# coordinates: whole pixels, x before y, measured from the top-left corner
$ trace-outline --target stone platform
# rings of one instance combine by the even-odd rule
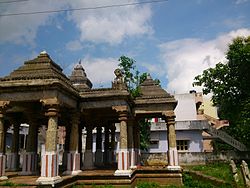
[[[64,188],[71,187],[76,184],[84,184],[84,187],[91,187],[94,185],[107,185],[109,184],[115,187],[135,187],[136,184],[141,181],[146,182],[156,182],[162,185],[182,185],[182,176],[181,171],[170,171],[165,168],[160,168],[144,167],[133,171],[130,177],[126,176],[114,176],[114,170],[86,170],[75,176],[62,176],[62,181],[53,187],[62,187]],[[9,179],[0,182],[0,186],[9,183],[13,184],[17,186],[34,187],[51,187],[47,185],[39,185],[36,181],[39,176],[21,176],[14,172],[7,172],[6,174]]]

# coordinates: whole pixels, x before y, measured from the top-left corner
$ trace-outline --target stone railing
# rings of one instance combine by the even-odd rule
[[[195,120],[191,121],[177,121],[175,124],[175,129],[178,130],[200,130],[207,129],[209,125],[207,121],[203,120]],[[151,125],[151,131],[166,130],[166,123],[164,122],[152,122]]]
[[[220,130],[218,130],[215,128],[211,126],[208,126],[207,129],[204,130],[210,134],[212,135],[210,136],[216,137],[220,139],[226,143],[232,146],[240,151],[246,151],[247,149],[247,147],[243,144],[235,139],[225,132]]]

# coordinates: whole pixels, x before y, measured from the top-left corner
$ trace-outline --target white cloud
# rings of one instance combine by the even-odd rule
[[[238,36],[246,36],[250,35],[250,29],[239,29],[228,33],[222,34],[212,40],[205,41],[197,38],[185,39],[178,40],[164,43],[159,46],[161,53],[161,59],[166,71],[166,76],[169,82],[168,83],[167,90],[172,93],[184,93],[194,88],[192,86],[193,80],[196,75],[201,74],[203,70],[210,67],[214,67],[216,63],[225,61],[225,55],[227,48],[228,44],[232,41],[232,39]]]
[[[116,7],[104,9],[96,9],[83,14],[80,12],[72,12],[69,17],[69,18],[75,22],[81,33],[81,40],[84,41],[85,40],[96,43],[102,43],[117,44],[123,41],[127,37],[138,35],[147,34],[151,34],[153,31],[149,23],[151,18],[152,13],[150,6],[146,5],[134,6]],[[115,1],[103,0],[101,1],[74,1],[74,6],[81,7],[96,7],[104,5],[107,6],[117,4],[123,4],[125,1]],[[135,0],[130,0],[129,3],[138,2]]]
[[[133,6],[117,7],[102,9],[98,9],[83,11],[77,11],[69,12],[68,15],[69,21],[73,21],[80,32],[80,37],[81,41],[88,41],[96,43],[102,43],[117,44],[123,41],[127,37],[145,34],[149,34],[153,31],[150,25],[151,13],[152,15],[151,9],[149,5],[142,5],[138,6]],[[0,43],[9,42],[17,44],[33,44],[40,26],[52,24],[52,20],[58,19],[58,14],[54,13],[52,14],[37,14],[31,15],[9,16],[0,16],[0,23],[1,27],[0,34]],[[53,10],[58,10],[68,8],[81,8],[107,6],[117,4],[122,4],[125,2],[120,0],[115,1],[105,0],[100,1],[96,0],[91,1],[73,0],[75,1],[67,0],[63,1],[57,0],[45,0],[43,1],[31,1],[8,4],[0,7],[1,14],[42,11]],[[55,27],[62,29],[59,22]],[[137,2],[137,0],[131,0],[128,2]]]
[[[83,68],[84,68],[88,78],[90,79],[94,86],[95,87],[111,87],[111,81],[113,81],[115,77],[114,72],[115,69],[118,68],[118,60],[113,58],[84,58],[82,61]]]
[[[245,3],[249,1],[250,0],[236,0],[236,2],[234,3],[238,4]]]
[[[34,45],[34,40],[36,36],[39,27],[50,23],[52,18],[56,14],[37,14],[33,15],[29,15],[11,16],[0,16],[0,23],[1,27],[0,32],[0,43],[8,42],[18,44],[30,44]],[[49,1],[44,1],[31,1],[16,3],[9,4],[0,7],[1,14],[15,13],[30,12],[48,10],[61,9],[65,4],[61,4],[59,0]]]
[[[83,47],[81,43],[82,42],[80,42],[76,40],[75,41],[71,41],[66,44],[66,49],[70,50],[71,51],[77,51],[82,49]]]

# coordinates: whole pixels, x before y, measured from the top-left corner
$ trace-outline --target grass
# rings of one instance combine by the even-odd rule
[[[183,174],[183,181],[184,185],[182,186],[173,186],[175,185],[169,186],[161,186],[157,183],[153,182],[138,182],[137,187],[138,188],[161,188],[159,187],[168,188],[218,188],[216,187],[225,188],[230,188],[234,187],[229,185],[233,185],[234,181],[232,173],[230,167],[231,166],[227,163],[215,162],[217,163],[213,163],[204,165],[201,165],[189,166],[185,168],[190,170],[197,171],[198,171],[205,175],[211,176],[221,180],[223,180],[228,183],[227,185],[223,185],[219,186],[214,185],[210,182],[205,180],[201,180],[193,178],[189,173],[185,172]],[[241,173],[240,172],[240,168],[238,165],[238,173],[240,181],[237,185],[238,188],[242,188],[244,187]],[[91,187],[96,188],[112,188],[115,186],[110,185],[96,186],[94,185]],[[76,184],[74,188],[82,188],[85,186],[83,185],[81,186]]]
[[[3,186],[11,187],[15,187],[28,186],[28,184],[16,184],[12,182],[8,181],[5,182],[0,184],[1,188]]]
[[[228,163],[223,163],[215,162],[217,163],[213,163],[205,165],[200,165],[187,167],[187,169],[191,170],[196,171],[202,172],[203,174],[217,178],[225,181],[229,183],[233,183],[233,176]]]

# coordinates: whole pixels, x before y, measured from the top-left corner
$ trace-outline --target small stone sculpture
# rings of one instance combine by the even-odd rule
[[[247,188],[250,188],[250,175],[248,167],[248,164],[243,160],[242,159],[241,169],[245,185]]]
[[[239,181],[238,173],[237,172],[237,168],[235,163],[231,158],[230,164],[231,170],[233,174],[234,180],[236,183]]]
[[[117,68],[114,72],[115,76],[116,74],[116,78],[115,78],[113,83],[112,84],[112,88],[121,90],[122,89],[126,89],[126,84],[124,83],[124,79],[123,74],[121,70]]]

